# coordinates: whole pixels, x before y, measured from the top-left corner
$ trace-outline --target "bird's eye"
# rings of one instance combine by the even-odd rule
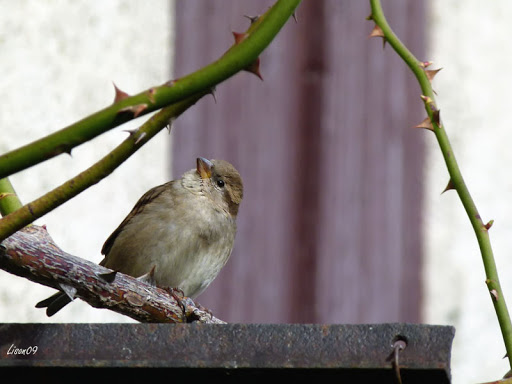
[[[225,183],[222,179],[218,179],[217,181],[217,185],[221,188],[223,188],[225,185]]]

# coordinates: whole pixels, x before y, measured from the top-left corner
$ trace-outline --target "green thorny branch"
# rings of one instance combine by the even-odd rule
[[[261,78],[259,67],[259,56],[275,37],[287,21],[294,13],[301,0],[279,0],[261,16],[251,18],[251,24],[245,33],[233,33],[236,42],[217,60],[193,73],[183,77],[149,89],[134,96],[130,96],[116,88],[116,97],[112,105],[50,135],[0,156],[0,211],[5,217],[0,220],[0,241],[62,204],[108,175],[152,137],[203,96],[212,92],[216,85],[242,70],[250,71]],[[23,206],[17,198],[9,181],[8,176],[63,153],[70,153],[73,148],[127,121],[160,109],[162,109],[133,133],[114,150],[88,169],[41,197]]]
[[[439,109],[436,104],[433,90],[430,82],[439,70],[431,70],[425,69],[432,63],[428,62],[420,62],[395,35],[386,20],[379,0],[370,0],[371,12],[369,19],[375,21],[375,26],[370,36],[380,37],[384,39],[384,43],[388,43],[411,69],[418,81],[422,92],[421,99],[423,100],[428,117],[416,127],[429,129],[435,134],[444,158],[450,177],[446,190],[454,189],[458,194],[475,232],[483,260],[486,276],[486,283],[497,315],[508,357],[509,363],[512,368],[512,327],[504,296],[500,284],[488,232],[493,222],[483,222],[474,202],[464,181],[446,132],[440,118]]]

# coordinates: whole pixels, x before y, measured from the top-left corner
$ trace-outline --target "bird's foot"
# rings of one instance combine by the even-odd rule
[[[185,296],[183,291],[179,288],[165,287],[166,288],[162,288],[169,293],[176,301],[181,308],[183,313],[183,322],[190,322],[188,316],[191,312],[192,311],[187,310],[188,306],[195,306],[194,302],[190,298]]]
[[[164,288],[177,302],[180,306],[183,312],[183,320],[188,323],[195,322],[201,318],[200,314],[196,314],[197,310],[208,314],[213,319],[213,314],[209,309],[205,307],[200,304],[195,303],[191,298],[185,296],[183,291],[179,288],[168,288]]]

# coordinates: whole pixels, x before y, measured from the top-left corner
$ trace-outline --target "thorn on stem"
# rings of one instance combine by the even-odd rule
[[[489,230],[492,226],[494,222],[494,220],[490,220],[489,222],[484,225],[484,228],[487,230]]]
[[[433,101],[429,96],[421,95],[420,94],[420,98],[424,101],[425,104],[429,104],[433,103]]]
[[[217,103],[216,94],[215,95],[216,89],[215,87],[212,87],[209,93],[211,94],[214,100],[215,104]]]
[[[443,190],[441,194],[444,194],[446,191],[455,189],[455,187],[452,181],[452,179],[450,179],[444,190]]]
[[[429,117],[427,116],[424,120],[415,126],[413,127],[416,128],[421,128],[426,129],[432,131],[434,131],[434,129],[431,121]]]
[[[252,24],[258,20],[260,16],[261,15],[251,16],[245,15],[243,16],[250,20],[251,24]]]
[[[143,111],[147,109],[147,104],[140,104],[133,107],[132,106],[133,110],[134,117],[138,117]]]
[[[376,24],[372,30],[368,38],[377,37],[381,37],[383,40],[383,48],[384,50],[385,46],[387,40],[383,31],[380,27]]]
[[[148,134],[145,132],[140,132],[140,133],[135,139],[135,140],[134,144],[136,145]],[[134,129],[130,130],[128,129],[123,131],[129,133],[130,137],[131,137],[139,133],[139,129]]]
[[[130,136],[134,135],[137,131],[139,129],[127,129],[122,131],[129,133]]]
[[[133,113],[133,117],[135,118],[139,116],[143,111],[147,109],[147,104],[138,104],[138,105],[126,107],[119,110],[118,113],[130,112]]]
[[[167,126],[166,127],[168,131],[168,135],[169,134],[171,133],[172,125],[174,122],[176,118],[175,117],[171,117],[168,122]]]
[[[144,139],[143,138],[147,135],[146,132],[142,132],[136,139],[134,143],[135,145],[139,144],[140,141]]]
[[[368,38],[375,37],[380,37],[385,38],[385,36],[383,30],[376,24],[372,30]]]
[[[113,85],[115,89],[115,93],[114,104],[120,101],[129,97],[131,96],[118,88],[114,82]]]
[[[260,59],[259,57],[254,61],[249,65],[249,66],[245,68],[245,71],[252,73],[258,77],[263,81],[263,78],[260,71]]]
[[[241,33],[235,32],[233,31],[232,33],[235,41],[235,45],[239,44],[241,42],[247,38],[248,36],[248,34],[246,33]]]
[[[437,68],[439,69],[431,70],[425,70],[425,73],[429,81],[432,82],[432,81],[439,71],[443,69],[441,68]]]

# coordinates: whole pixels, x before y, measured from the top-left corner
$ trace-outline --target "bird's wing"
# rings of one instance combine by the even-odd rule
[[[170,187],[171,183],[173,183],[176,181],[172,181],[153,188],[146,192],[137,202],[131,211],[112,234],[108,237],[103,246],[101,252],[103,255],[107,255],[110,251],[118,235],[122,232],[124,228],[135,215],[141,212],[148,203],[152,201],[160,195],[167,189]],[[99,264],[104,265],[106,258]]]

